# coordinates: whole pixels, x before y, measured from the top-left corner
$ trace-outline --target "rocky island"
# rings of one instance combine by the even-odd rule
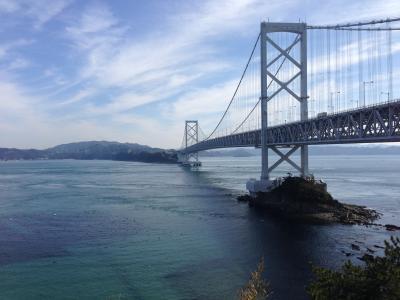
[[[325,182],[315,180],[313,176],[305,178],[288,176],[282,179],[280,185],[268,192],[260,192],[253,196],[249,195],[242,195],[238,197],[238,201],[247,201],[249,205],[275,214],[279,214],[289,218],[300,219],[315,222],[329,223],[356,224],[370,225],[379,218],[379,213],[363,206],[344,204],[334,199],[327,190]]]

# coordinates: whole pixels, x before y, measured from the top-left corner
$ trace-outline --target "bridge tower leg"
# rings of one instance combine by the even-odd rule
[[[301,30],[301,35],[300,58],[301,71],[300,80],[300,116],[302,122],[308,119],[308,101],[307,78],[307,31],[305,23]],[[308,162],[308,145],[301,145],[301,175],[304,177],[309,175]]]
[[[197,120],[186,120],[185,123],[185,130],[184,137],[185,149],[194,144],[198,143],[199,140],[198,137],[199,128]],[[182,159],[180,159],[183,165],[192,166],[196,167],[201,166],[201,163],[198,158],[198,152],[191,152],[185,153],[184,151],[184,155]]]
[[[269,144],[268,135],[268,103],[280,93],[286,92],[295,99],[300,102],[300,117],[302,121],[308,119],[307,94],[307,28],[305,23],[278,23],[262,22],[260,31],[261,71],[261,137],[262,167],[260,180],[253,179],[248,181],[247,188],[249,191],[254,193],[262,191],[267,191],[274,187],[275,182],[270,180],[270,172],[281,163],[286,161],[298,170],[302,176],[308,176],[308,146],[304,145],[300,146],[301,156],[301,167],[297,166],[289,157],[292,153],[296,151],[299,147],[292,145],[286,145],[290,149],[286,154],[281,152],[278,148]],[[279,61],[282,57],[287,64],[292,64],[299,70],[287,80],[283,82],[280,76],[272,71],[272,66]],[[286,46],[278,45],[269,34],[274,33],[292,33],[296,36],[290,46]],[[269,165],[268,152],[270,149],[280,156],[280,159],[270,167]],[[275,52],[279,54],[274,57],[270,57],[274,54],[269,54],[267,45],[274,48]],[[296,80],[300,80],[300,91],[290,85]],[[278,88],[270,92],[269,87],[269,81],[274,83]],[[298,51],[298,56],[290,52],[294,49]]]
[[[267,73],[267,29],[264,22],[262,22],[260,30],[261,33],[260,38],[261,76],[261,161],[261,184],[268,185],[269,181],[269,174],[268,143],[267,135],[268,119],[268,96]]]

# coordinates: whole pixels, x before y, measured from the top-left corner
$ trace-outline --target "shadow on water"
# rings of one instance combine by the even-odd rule
[[[312,275],[311,270],[311,262],[318,264],[335,252],[333,241],[326,237],[326,229],[330,226],[308,224],[301,221],[290,220],[250,207],[245,203],[238,203],[230,190],[215,185],[207,172],[195,172],[185,169],[188,182],[200,182],[212,186],[214,190],[226,196],[229,201],[228,205],[241,207],[244,211],[245,222],[241,223],[242,228],[237,231],[233,237],[234,241],[226,241],[232,248],[232,252],[225,258],[232,264],[238,264],[243,271],[241,276],[243,285],[245,284],[251,271],[252,272],[262,256],[265,260],[265,276],[270,282],[274,292],[272,299],[308,299],[305,289]]]
[[[240,223],[229,217],[225,221],[235,228],[231,233],[220,237],[227,249],[227,255],[223,258],[228,262],[225,266],[227,272],[234,272],[234,268],[228,265],[236,265],[240,270],[231,285],[237,289],[246,282],[250,273],[255,267],[262,256],[265,260],[265,277],[269,280],[274,291],[273,299],[308,299],[306,288],[312,277],[312,264],[337,269],[348,259],[356,263],[360,263],[359,257],[370,248],[376,249],[376,255],[381,251],[374,248],[375,244],[382,245],[384,240],[389,238],[391,234],[382,229],[370,227],[335,224],[324,225],[308,223],[304,221],[287,219],[281,216],[272,214],[249,207],[246,203],[238,203],[235,196],[237,192],[222,187],[211,178],[214,174],[210,172],[193,172],[185,169],[186,181],[212,187],[213,192],[223,196],[217,199],[219,203],[213,203],[213,207],[228,215],[239,211],[244,220]],[[361,251],[352,249],[351,243],[359,244]],[[221,227],[217,227],[212,230],[220,230]]]
[[[321,255],[320,251],[321,239],[320,232],[311,225],[296,221],[285,219],[249,208],[249,218],[256,220],[249,223],[249,232],[252,236],[250,240],[253,241],[254,251],[258,251],[258,257],[264,256],[265,260],[265,276],[269,280],[274,291],[273,299],[307,299],[305,292],[305,287],[311,277],[311,261],[315,261],[315,256]],[[256,261],[249,261],[250,265],[255,265]]]

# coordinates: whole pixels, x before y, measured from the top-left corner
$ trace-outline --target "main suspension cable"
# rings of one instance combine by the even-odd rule
[[[236,95],[241,84],[246,72],[254,53],[260,38],[261,33],[259,33],[259,34],[254,45],[251,53],[244,70],[238,84],[232,97],[226,109],[217,125],[211,133],[205,140],[208,140],[215,132],[218,128],[220,124],[221,124],[229,109]]]
[[[390,18],[378,20],[374,20],[362,22],[352,23],[341,24],[331,25],[320,26],[310,25],[307,26],[307,29],[338,29],[342,28],[353,27],[369,25],[380,24],[387,23],[396,22],[400,21],[400,17],[395,17],[397,18]],[[359,30],[361,29],[357,29],[355,30]]]

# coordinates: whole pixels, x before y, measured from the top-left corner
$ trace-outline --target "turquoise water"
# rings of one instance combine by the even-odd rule
[[[243,191],[246,179],[259,175],[259,158],[225,158],[203,158],[203,167],[194,173],[175,165],[168,165],[105,161],[12,161],[0,163],[0,299],[233,299],[261,257],[265,258],[266,269],[265,274],[274,289],[274,299],[305,299],[304,287],[310,279],[310,262],[335,268],[348,258],[341,251],[352,252],[351,260],[357,261],[358,252],[351,250],[351,243],[358,243],[363,250],[388,238],[391,233],[376,227],[346,226],[342,225],[322,226],[291,223],[264,215],[235,200],[235,195]],[[392,156],[330,157],[318,156],[310,158],[310,165],[316,177],[324,179],[335,197],[346,202],[367,205],[383,213],[382,223],[400,224],[400,182],[398,178],[400,158]],[[290,171],[290,167],[280,169],[280,175]]]

